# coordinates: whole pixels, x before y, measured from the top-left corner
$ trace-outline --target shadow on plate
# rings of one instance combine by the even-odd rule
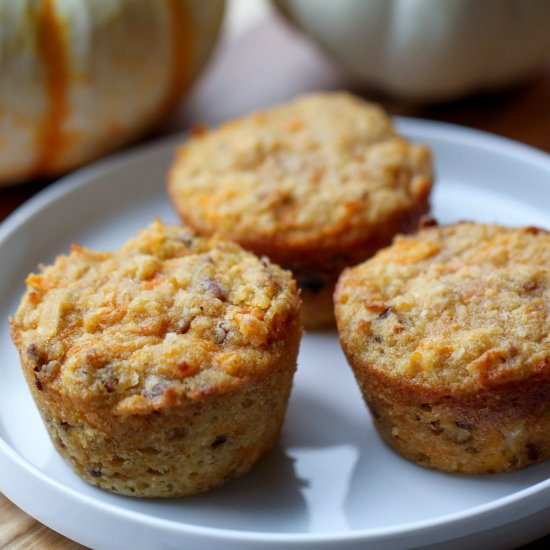
[[[304,499],[301,493],[302,481],[297,477],[293,466],[294,460],[288,455],[279,443],[245,476],[229,481],[226,485],[202,494],[173,500],[162,504],[170,506],[170,519],[216,528],[264,532],[279,532],[283,525],[285,532],[302,532],[307,530],[309,521]]]

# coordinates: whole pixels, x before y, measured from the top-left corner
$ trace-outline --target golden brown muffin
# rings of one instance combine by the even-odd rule
[[[499,472],[518,469],[547,459],[550,452],[550,233],[534,228],[511,229],[495,225],[462,223],[451,226],[427,228],[412,236],[396,238],[394,244],[366,262],[343,272],[335,293],[336,316],[341,342],[380,434],[395,450],[419,464],[447,471],[474,473]]]
[[[381,247],[389,244],[395,234],[416,229],[420,216],[427,212],[432,180],[431,162],[428,147],[413,144],[396,134],[390,119],[379,107],[344,93],[318,93],[304,96],[284,105],[229,122],[210,132],[199,132],[179,150],[169,175],[169,193],[182,219],[201,234],[210,235],[217,232],[258,254],[266,254],[273,261],[293,271],[302,292],[306,326],[315,327],[333,322],[332,291],[338,276],[343,268],[368,258]]]
[[[299,295],[291,274],[229,242],[198,237],[187,228],[164,226],[158,221],[113,253],[92,251],[74,245],[70,256],[59,256],[54,264],[27,278],[28,289],[12,322],[12,336],[20,354],[24,374],[56,448],[83,479],[106,490],[132,496],[178,496],[204,491],[245,473],[273,445],[282,425],[291,386],[301,334]]]

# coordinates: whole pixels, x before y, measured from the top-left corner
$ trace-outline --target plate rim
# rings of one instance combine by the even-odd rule
[[[481,519],[525,499],[537,497],[550,489],[550,479],[544,480],[489,502],[435,518],[375,528],[319,533],[305,533],[237,530],[205,526],[153,516],[143,512],[120,507],[115,504],[100,501],[67,485],[49,475],[31,463],[0,436],[0,452],[17,467],[60,494],[94,507],[98,507],[119,518],[179,533],[232,541],[296,543],[365,542],[408,535],[418,535],[427,530],[439,529],[445,526],[457,525],[472,518]],[[186,139],[187,132],[179,132],[115,154],[70,173],[44,188],[21,205],[0,223],[0,249],[9,237],[31,220],[37,214],[68,194],[88,185],[97,177],[145,155],[155,156],[174,148]],[[485,131],[449,123],[408,117],[394,117],[398,130],[405,134],[413,134],[414,140],[433,139],[479,150],[488,150],[500,155],[504,154],[519,162],[537,166],[550,174],[550,154],[529,145]],[[515,519],[531,515],[532,511],[523,516],[517,515]],[[11,500],[10,494],[3,494]],[[504,520],[495,525],[504,524]]]
[[[7,236],[32,215],[72,190],[85,185],[89,178],[110,168],[132,160],[136,156],[144,154],[153,154],[171,145],[175,148],[189,136],[189,131],[182,130],[154,140],[136,145],[115,153],[77,169],[57,179],[26,200],[0,222],[0,247]],[[549,169],[550,153],[528,144],[483,130],[447,122],[396,115],[393,119],[398,130],[406,134],[410,132],[417,133],[469,147],[488,149],[501,154],[504,148],[511,157],[527,156],[528,162],[540,165],[545,169]]]

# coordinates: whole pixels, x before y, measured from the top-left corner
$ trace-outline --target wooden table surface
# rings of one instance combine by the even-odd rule
[[[178,112],[149,138],[188,128],[190,124],[199,121],[216,122],[228,117],[285,100],[304,91],[320,89],[347,89],[383,104],[391,113],[450,122],[488,131],[520,141],[550,153],[550,65],[529,81],[513,89],[496,94],[476,96],[456,103],[425,107],[407,104],[383,97],[369,90],[355,88],[313,45],[275,19],[269,17],[236,39],[223,39],[206,72]],[[82,547],[42,525],[21,511],[0,494],[0,548],[73,549]],[[46,181],[36,181],[14,188],[0,189],[0,221],[7,216],[23,202],[50,183]],[[550,537],[524,547],[530,549],[550,547]]]

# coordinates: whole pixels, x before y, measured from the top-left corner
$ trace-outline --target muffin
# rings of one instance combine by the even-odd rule
[[[545,460],[550,453],[550,233],[532,227],[516,228],[470,223],[460,223],[452,226],[425,228],[415,235],[397,237],[392,246],[381,251],[371,259],[342,273],[335,292],[336,317],[341,343],[381,436],[395,450],[418,464],[446,471],[477,474],[515,470]]]
[[[216,232],[292,271],[298,283],[304,306],[304,322],[308,328],[334,323],[332,296],[337,277],[343,268],[368,258],[381,247],[388,245],[395,234],[416,229],[419,218],[428,211],[432,177],[430,153],[427,147],[411,143],[396,133],[389,118],[379,107],[344,93],[316,93],[301,97],[289,103],[227,123],[212,131],[198,131],[178,152],[170,171],[168,185],[170,196],[183,221],[201,234],[210,235]]]
[[[12,337],[19,351],[24,374],[55,447],[82,479],[109,491],[131,496],[170,497],[205,491],[245,472],[275,443],[283,421],[293,377],[301,333],[299,295],[291,274],[232,243],[196,236],[190,229],[154,223],[115,252],[96,252],[74,245],[69,256],[59,256],[54,264],[27,278],[28,288],[11,323]]]

